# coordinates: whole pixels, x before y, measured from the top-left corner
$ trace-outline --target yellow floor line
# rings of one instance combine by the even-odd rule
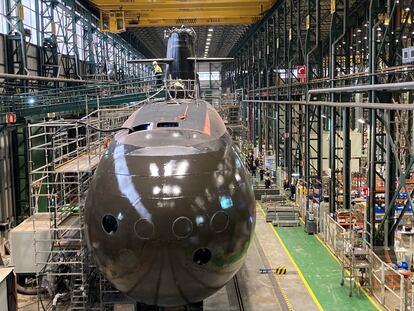
[[[368,299],[374,306],[376,309],[380,311],[383,310],[378,304],[372,296],[362,287],[358,284],[356,284],[362,291]],[[316,234],[315,236],[316,238],[321,244],[335,260],[340,266],[342,266],[341,263],[337,257],[327,246]],[[351,273],[347,270],[346,269],[347,274],[349,274]]]
[[[287,248],[274,227],[270,222],[269,225],[274,233],[279,242],[287,255],[289,259],[292,263],[300,278],[307,289],[318,309],[319,310],[323,311],[324,310],[313,292],[310,286],[306,280],[303,274],[297,265]],[[260,203],[259,202],[260,209],[263,215],[266,216],[266,215]]]

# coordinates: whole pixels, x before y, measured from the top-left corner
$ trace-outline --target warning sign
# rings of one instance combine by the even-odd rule
[[[7,113],[6,116],[6,122],[7,124],[12,123],[16,123],[17,118],[16,115],[17,114],[11,113]]]
[[[299,82],[304,83],[302,82],[306,82],[307,77],[307,73],[306,66],[297,66],[297,76],[299,80]]]

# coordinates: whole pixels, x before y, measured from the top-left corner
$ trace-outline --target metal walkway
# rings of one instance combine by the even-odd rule
[[[54,89],[32,93],[19,94],[12,96],[0,96],[2,104],[0,108],[0,123],[4,122],[3,119],[6,113],[15,113],[18,118],[22,117],[45,116],[49,113],[54,112],[65,112],[92,111],[99,107],[124,105],[143,100],[151,96],[165,97],[165,92],[158,92],[152,77],[122,81],[117,83],[111,82],[91,84],[86,84],[82,86]]]

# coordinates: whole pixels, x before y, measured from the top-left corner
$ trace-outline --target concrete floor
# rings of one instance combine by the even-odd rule
[[[272,268],[280,266],[284,266],[287,270],[287,274],[285,275],[276,276],[277,279],[285,298],[292,310],[299,311],[309,311],[320,310],[320,309],[308,290],[295,267],[280,242],[276,237],[272,229],[272,226],[265,221],[265,216],[259,206],[257,209],[256,235],[263,248]]]
[[[258,270],[267,266],[264,259],[260,255],[259,249],[261,248],[260,242],[254,238],[249,249],[245,263],[237,275],[240,291],[243,298],[243,305],[246,310],[277,311],[289,310],[283,307],[283,298],[280,294],[279,288],[272,283],[271,274],[261,274]],[[236,297],[233,281],[231,281],[222,289],[214,295],[205,300],[204,305],[204,310],[209,311],[235,311],[239,310],[238,302]]]
[[[18,294],[18,310],[21,311],[37,311],[38,309],[38,307],[37,296],[30,296]]]

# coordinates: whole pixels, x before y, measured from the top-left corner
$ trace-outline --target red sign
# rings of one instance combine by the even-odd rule
[[[297,76],[299,80],[301,83],[306,82],[307,77],[307,73],[306,66],[297,66]]]
[[[16,119],[17,120],[16,114],[12,113],[7,113],[6,116],[6,123],[16,123]]]

